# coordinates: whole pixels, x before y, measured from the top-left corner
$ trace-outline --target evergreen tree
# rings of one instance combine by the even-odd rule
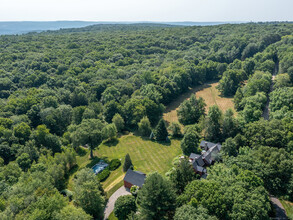
[[[243,109],[243,106],[241,104],[242,98],[243,100],[243,95],[242,88],[239,87],[236,92],[234,96],[234,101],[233,99],[234,103],[234,106],[237,111],[239,111]]]
[[[163,119],[161,119],[157,125],[154,132],[156,139],[156,140],[161,141],[165,141],[168,135],[168,134],[165,123]]]
[[[133,166],[131,159],[129,154],[126,154],[123,166],[123,171],[125,172],[130,168]]]
[[[143,187],[139,192],[137,201],[140,206],[141,219],[167,219],[167,218],[171,219],[174,213],[176,205],[175,204],[176,200],[176,196],[173,188],[171,183],[166,179],[157,173],[153,173],[147,177]]]

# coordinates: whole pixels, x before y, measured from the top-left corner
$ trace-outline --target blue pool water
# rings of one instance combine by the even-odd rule
[[[95,174],[97,174],[101,172],[107,167],[110,166],[108,164],[102,161],[98,163],[92,167],[93,170]]]

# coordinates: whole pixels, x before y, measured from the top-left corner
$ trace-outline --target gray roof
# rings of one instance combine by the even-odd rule
[[[124,180],[125,181],[132,184],[132,185],[136,185],[137,186],[142,187],[142,186],[144,183],[146,176],[147,175],[139,171],[134,171],[130,169],[129,168],[125,175]]]
[[[220,150],[221,148],[221,146],[218,142],[217,144],[215,143],[210,142],[203,140],[202,142],[201,140],[200,147],[204,147],[205,145],[205,143],[207,143],[208,149],[209,149],[214,146],[216,145],[220,146]]]
[[[202,179],[206,179],[207,177],[207,173],[203,174],[201,177]]]
[[[199,172],[206,173],[206,169],[204,167],[200,166],[196,166],[195,169],[195,170]]]
[[[204,154],[203,156],[206,161],[211,164],[213,160],[214,162],[215,158],[215,155],[219,153],[221,148],[221,145],[217,145],[219,144],[215,145],[212,147],[205,153]]]
[[[201,156],[201,155],[193,153],[191,153],[189,157],[189,158],[194,160],[195,159],[196,159]]]
[[[203,160],[202,155],[199,155],[199,158],[198,156],[195,160],[194,158],[193,166],[196,170],[196,166],[204,166],[205,164],[205,162]]]

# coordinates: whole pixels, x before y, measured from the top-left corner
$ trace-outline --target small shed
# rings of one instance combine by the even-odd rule
[[[124,187],[125,187],[129,189],[134,185],[135,185],[141,188],[143,186],[146,176],[147,175],[139,171],[134,171],[130,169],[129,168],[125,175],[124,180]]]

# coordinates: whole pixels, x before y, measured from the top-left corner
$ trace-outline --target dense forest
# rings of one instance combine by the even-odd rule
[[[93,158],[93,152],[102,142],[115,139],[118,133],[135,132],[147,137],[152,134],[158,142],[170,141],[167,137],[181,139],[182,152],[187,156],[200,151],[198,144],[201,139],[222,143],[223,147],[217,163],[208,169],[209,176],[204,181],[195,175],[188,163],[183,161],[165,176],[155,173],[148,175],[144,186],[136,195],[121,199],[123,211],[117,211],[118,219],[266,219],[274,214],[269,199],[270,194],[293,202],[293,23],[248,23],[211,26],[182,27],[156,24],[114,25],[95,25],[77,29],[67,29],[21,35],[0,35],[0,219],[101,219],[107,198],[99,180],[103,179],[86,169],[79,170],[76,174],[72,193],[67,191],[68,179],[77,163],[76,156],[80,146],[88,147]],[[204,100],[193,96],[181,104],[178,113],[179,123],[167,125],[162,118],[165,107],[191,87],[203,84],[210,81],[219,81],[218,89],[224,97],[233,97],[237,114],[231,110],[223,112],[216,106],[211,106],[206,114]],[[263,120],[263,111],[269,103],[269,120]]]

